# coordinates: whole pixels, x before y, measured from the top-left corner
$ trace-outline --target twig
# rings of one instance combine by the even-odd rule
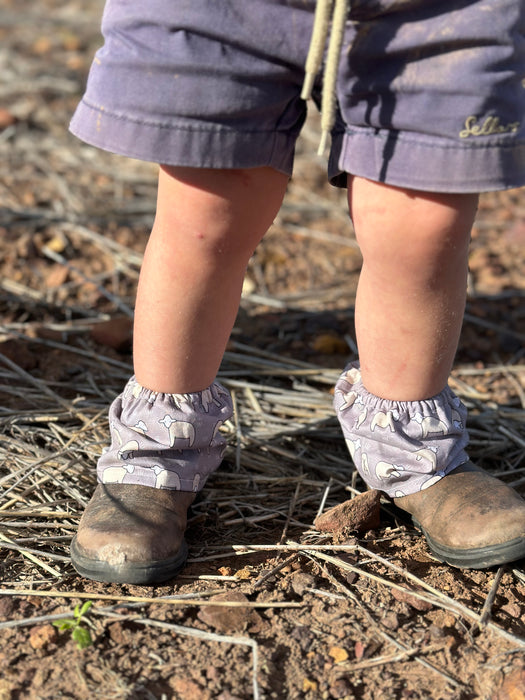
[[[0,589],[0,595],[59,598],[87,600],[119,601],[123,604],[129,603],[158,604],[181,607],[190,606],[202,607],[206,606],[221,607],[270,608],[298,608],[305,607],[304,603],[285,601],[281,602],[223,601],[214,601],[199,599],[191,599],[180,597],[161,597],[155,598],[144,596],[131,596],[111,594],[92,593],[85,593],[74,591],[37,591],[30,589]]]
[[[495,598],[505,567],[502,566],[498,568],[490,590],[484,603],[477,624],[479,630],[483,629],[485,627],[491,616],[492,608]]]

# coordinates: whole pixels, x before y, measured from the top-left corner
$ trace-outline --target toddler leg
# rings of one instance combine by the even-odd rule
[[[466,410],[446,385],[457,346],[465,305],[468,244],[477,201],[477,195],[432,194],[395,188],[356,177],[349,179],[349,207],[364,260],[356,303],[356,326],[361,368],[348,367],[336,386],[335,404],[349,449],[364,480],[371,486],[384,491],[394,498],[396,505],[411,513],[423,530],[431,548],[438,558],[458,566],[479,568],[525,557],[525,502],[510,488],[471,464],[464,450],[468,441],[465,426]]]
[[[369,391],[385,399],[404,401],[426,399],[439,393],[446,385],[456,351],[465,305],[469,239],[477,205],[477,195],[433,194],[395,188],[354,177],[349,183],[349,205],[357,239],[363,255],[363,264],[356,302],[356,328],[363,382]]]
[[[156,219],[146,252],[140,278],[135,312],[134,363],[137,381],[149,389],[162,392],[183,393],[198,391],[210,385],[215,377],[236,316],[246,267],[255,248],[273,221],[280,207],[288,181],[287,176],[270,168],[225,171],[165,167],[160,170]]]
[[[184,566],[187,550],[183,538],[187,512],[196,491],[202,489],[207,476],[219,466],[225,444],[217,430],[232,413],[228,392],[214,380],[236,316],[246,267],[253,250],[272,222],[282,202],[288,177],[270,168],[225,171],[161,167],[156,218],[141,270],[135,317],[134,346],[135,376],[110,408],[112,444],[99,460],[99,484],[82,518],[71,548],[72,561],[80,574],[97,580],[133,583],[153,583],[171,578]]]

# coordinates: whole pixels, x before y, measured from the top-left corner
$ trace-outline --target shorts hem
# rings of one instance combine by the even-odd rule
[[[70,132],[85,143],[122,156],[172,166],[224,169],[271,167],[290,176],[292,175],[296,134],[277,131],[246,131],[220,125],[199,123],[190,119],[163,123],[132,119],[128,116],[107,112],[82,100],[75,111],[69,126]]]
[[[328,168],[329,181],[335,186],[345,187],[347,173],[390,185],[424,191],[459,193],[474,193],[516,188],[525,185],[525,142],[499,137],[488,142],[460,143],[451,139],[435,138],[368,128],[356,128],[352,127],[343,132],[334,133]]]

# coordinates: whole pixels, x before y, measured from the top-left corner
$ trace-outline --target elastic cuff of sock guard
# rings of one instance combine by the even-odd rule
[[[451,471],[469,459],[465,449],[468,443],[468,434],[465,426],[467,415],[466,407],[448,386],[435,396],[425,400],[408,402],[386,400],[372,394],[363,386],[358,363],[350,363],[340,376],[335,387],[334,404],[347,446],[357,469],[369,487],[380,490],[392,497],[399,497],[415,493],[434,484]]]
[[[154,392],[143,387],[132,377],[121,394],[111,404],[109,412],[111,443],[104,451],[98,462],[97,469],[98,480],[102,483],[123,483],[185,491],[198,491],[202,489],[208,477],[220,465],[227,442],[219,429],[234,414],[230,393],[217,381],[202,391],[184,394],[173,394]]]

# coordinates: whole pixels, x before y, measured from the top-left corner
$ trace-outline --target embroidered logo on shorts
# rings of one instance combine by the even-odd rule
[[[478,137],[496,135],[496,134],[513,133],[517,132],[520,126],[520,122],[511,122],[506,124],[502,124],[498,116],[490,116],[480,123],[475,115],[470,115],[466,120],[463,128],[459,133],[460,138]]]

